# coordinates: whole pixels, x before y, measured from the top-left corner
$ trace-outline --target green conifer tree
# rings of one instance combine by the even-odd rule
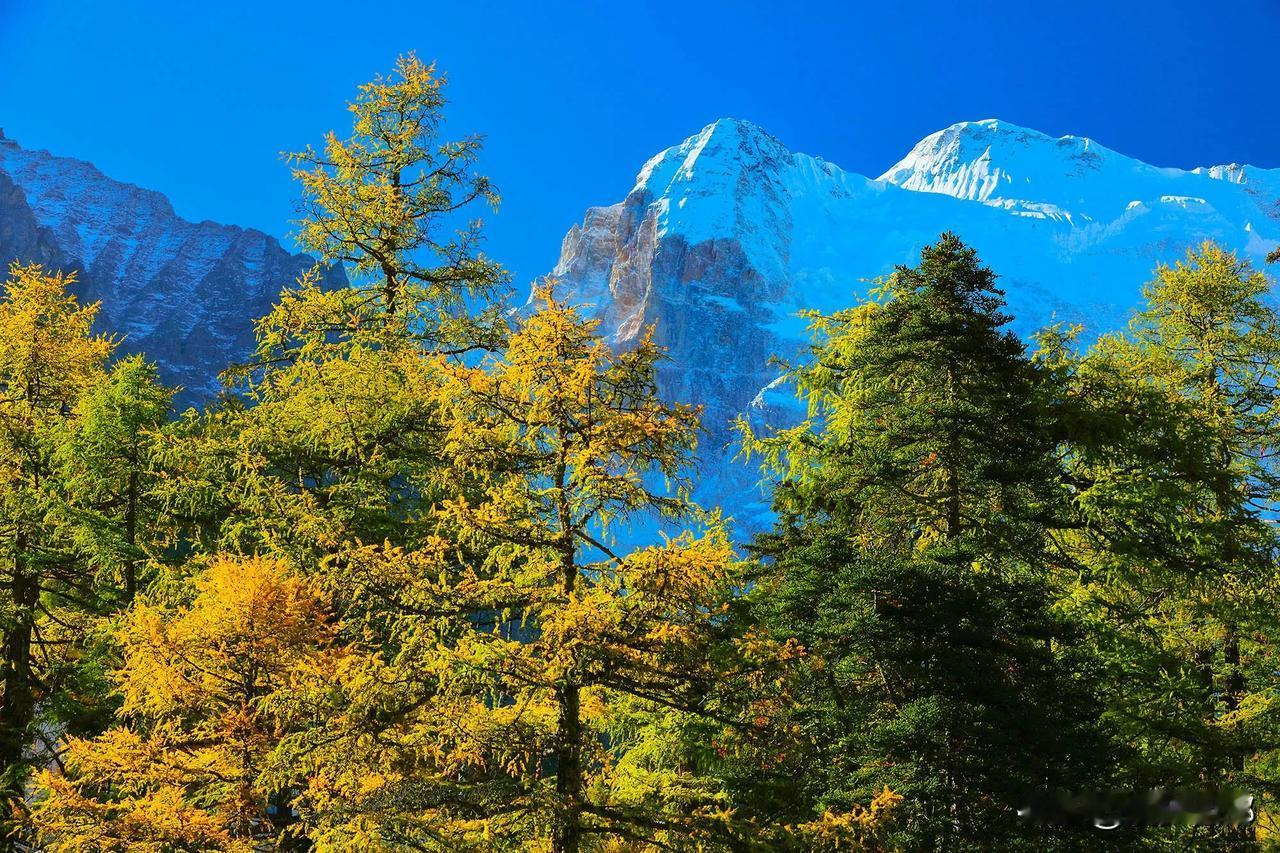
[[[116,591],[107,597],[124,606],[132,601],[145,579],[140,575],[166,537],[159,514],[160,509],[151,492],[159,473],[153,463],[154,447],[170,413],[172,391],[161,384],[156,367],[137,355],[118,360],[101,380],[89,387],[76,404],[74,419],[59,438],[56,456],[60,503],[56,514],[91,564]]]
[[[802,425],[762,438],[746,430],[745,452],[763,455],[767,470],[781,477],[775,500],[783,521],[756,544],[762,559],[753,598],[759,619],[778,636],[796,636],[814,658],[808,697],[793,711],[793,722],[812,744],[779,773],[777,791],[799,808],[856,802],[885,785],[904,796],[900,843],[912,849],[991,849],[1019,837],[1015,809],[1034,789],[1045,785],[1100,784],[1105,777],[1103,734],[1077,629],[1054,612],[1057,584],[1049,531],[1064,520],[1067,503],[1056,452],[1051,383],[1010,331],[994,274],[954,235],[924,249],[917,267],[900,267],[884,284],[879,299],[833,315],[811,317],[818,339],[809,362],[791,373],[811,414]]]
[[[1070,452],[1067,457],[1080,523],[1063,535],[1063,546],[1083,567],[1071,601],[1087,619],[1114,676],[1105,681],[1110,714],[1140,753],[1130,772],[1139,785],[1233,785],[1272,802],[1276,792],[1280,723],[1268,698],[1278,664],[1275,513],[1280,482],[1275,441],[1280,432],[1280,317],[1269,303],[1270,281],[1231,253],[1207,243],[1173,266],[1161,266],[1144,292],[1147,303],[1126,332],[1103,337],[1084,356],[1072,357],[1059,345],[1058,363],[1072,389],[1064,412]],[[1210,845],[1248,844],[1247,833],[1199,833]]]

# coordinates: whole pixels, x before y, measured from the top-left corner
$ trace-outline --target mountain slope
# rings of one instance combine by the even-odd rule
[[[915,260],[920,249],[944,230],[957,231],[999,273],[1020,333],[1057,321],[1082,322],[1094,334],[1123,324],[1157,262],[1174,260],[1203,239],[1214,239],[1259,261],[1280,239],[1280,171],[1230,165],[1189,171],[1153,167],[1079,137],[1056,138],[995,120],[961,123],[931,135],[876,181],[844,170],[818,158],[795,153],[751,123],[724,118],[644,164],[629,195],[619,204],[591,209],[567,234],[553,274],[564,282],[577,302],[590,307],[617,346],[626,346],[651,322],[673,357],[660,373],[664,393],[673,399],[703,404],[709,436],[703,450],[703,502],[725,505],[748,530],[768,520],[753,471],[731,462],[730,421],[740,413],[777,423],[796,417],[788,392],[775,383],[780,370],[769,359],[800,357],[807,337],[801,309],[835,310],[867,292],[868,280]]]
[[[192,223],[177,216],[164,195],[109,179],[89,163],[22,148],[0,132],[0,261],[32,261],[80,273],[79,294],[88,301],[101,301],[100,327],[123,337],[123,352],[143,352],[160,365],[165,381],[184,387],[179,403],[195,403],[217,392],[217,372],[252,350],[253,320],[269,311],[281,289],[313,264],[308,256],[291,254],[263,232],[209,222]],[[331,286],[345,282],[340,270],[328,273]]]

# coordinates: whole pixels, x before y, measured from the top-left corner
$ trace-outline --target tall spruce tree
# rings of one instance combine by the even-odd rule
[[[156,367],[137,355],[119,359],[99,381],[87,389],[76,403],[74,416],[58,439],[55,457],[59,500],[55,516],[101,576],[109,610],[129,605],[147,579],[142,574],[148,562],[156,559],[167,535],[151,488],[161,475],[153,460],[154,449],[171,410],[172,391],[161,384]]]
[[[1090,658],[1083,654],[1078,631],[1055,612],[1056,583],[1049,531],[1064,520],[1067,507],[1051,413],[1052,384],[1010,331],[994,274],[954,234],[924,249],[917,267],[901,267],[885,281],[877,300],[829,316],[811,315],[817,338],[810,361],[791,373],[811,416],[797,427],[759,438],[745,427],[745,452],[763,455],[766,470],[780,478],[775,502],[782,519],[775,531],[758,539],[759,574],[752,598],[758,619],[778,637],[795,636],[811,654],[816,670],[807,696],[791,714],[810,745],[777,775],[773,795],[798,810],[858,802],[886,784],[905,798],[897,842],[911,849],[991,849],[1024,838],[1014,813],[1022,798],[1041,786],[1099,785],[1107,774]]]
[[[160,384],[156,368],[137,355],[120,359],[82,391],[70,414],[50,430],[45,522],[60,544],[64,586],[45,601],[37,636],[59,654],[43,656],[42,734],[49,743],[40,752],[57,763],[58,743],[67,736],[94,735],[107,726],[118,704],[108,675],[119,662],[119,645],[114,636],[118,617],[165,566],[177,562],[172,533],[152,493],[153,485],[164,476],[152,454],[170,411],[171,390]]]

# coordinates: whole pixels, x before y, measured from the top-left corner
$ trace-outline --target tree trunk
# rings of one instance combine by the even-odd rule
[[[960,535],[962,524],[960,474],[959,470],[960,460],[960,437],[953,425],[948,431],[947,450],[949,457],[945,461],[947,482],[946,507],[946,536],[948,540],[954,539]],[[954,375],[952,369],[947,368],[947,387],[949,396],[953,402],[956,396]]]
[[[581,751],[582,731],[580,712],[580,687],[576,673],[571,669],[557,690],[557,699],[559,707],[557,741],[557,772],[556,789],[561,801],[561,810],[556,821],[552,848],[555,853],[578,853],[581,839],[582,759]],[[563,590],[566,596],[571,594],[575,586],[577,570],[570,547],[563,556]]]
[[[559,705],[557,791],[562,801],[562,811],[556,823],[553,845],[554,853],[578,853],[580,848],[581,798],[582,780],[581,753],[580,688],[575,684],[566,684],[558,692]]]
[[[1238,628],[1233,618],[1224,623],[1224,661],[1226,669],[1221,691],[1225,710],[1229,713],[1237,711],[1245,691],[1245,680],[1241,663]],[[1234,504],[1231,474],[1233,459],[1238,455],[1228,437],[1219,436],[1218,468],[1213,484],[1216,504],[1220,517],[1231,518]],[[1223,374],[1222,359],[1216,356],[1211,363],[1207,393],[1216,414],[1228,413],[1232,410],[1224,398],[1225,393],[1219,377]],[[1225,761],[1228,771],[1242,772],[1244,768],[1245,755],[1236,749],[1234,744],[1229,747]],[[1237,721],[1233,727],[1237,732],[1241,724]],[[1239,542],[1232,542],[1233,547]]]
[[[1241,665],[1238,631],[1235,623],[1227,623],[1226,628],[1227,635],[1224,654],[1227,671],[1224,695],[1225,710],[1229,713],[1235,713],[1239,708],[1244,689],[1244,677]],[[1229,753],[1228,766],[1231,771],[1241,772],[1244,768],[1244,754],[1233,747]],[[1236,721],[1234,728],[1238,731],[1240,724]]]
[[[394,262],[395,252],[400,243],[399,235],[393,232],[389,240],[390,245],[382,247],[384,253],[379,256],[380,264],[384,275],[383,294],[385,303],[388,323],[396,315],[398,308],[398,301],[400,290],[400,283],[398,277],[398,271]],[[390,182],[397,199],[401,198],[402,173],[397,168],[390,177]]]
[[[560,801],[552,839],[552,853],[579,853],[581,839],[582,787],[582,730],[580,710],[580,675],[572,665],[556,689],[558,709],[556,788]],[[555,470],[555,482],[559,490],[558,513],[561,541],[559,546],[560,554],[562,591],[567,602],[576,587],[577,571],[572,513],[565,494],[567,465],[563,452]]]
[[[1201,699],[1203,703],[1205,719],[1212,720],[1216,711],[1213,659],[1214,655],[1212,648],[1201,646],[1194,651],[1194,660],[1202,691]],[[1216,750],[1211,744],[1205,744],[1203,756],[1206,765],[1201,768],[1202,779],[1207,782],[1213,782],[1218,771]]]
[[[954,539],[960,535],[962,522],[959,477],[956,469],[950,468],[948,474],[947,521],[946,539]]]
[[[136,595],[137,573],[137,562],[134,556],[134,550],[136,546],[137,509],[138,497],[138,477],[136,469],[136,463],[132,463],[134,467],[129,474],[125,524],[126,530],[126,540],[129,550],[129,554],[125,561],[124,572],[125,600],[126,604],[132,603]]]
[[[5,636],[3,646],[3,695],[0,699],[0,771],[3,775],[3,793],[6,798],[21,798],[23,794],[20,770],[24,757],[28,732],[33,716],[35,704],[31,652],[36,607],[39,591],[38,581],[28,573],[24,556],[26,537],[20,534],[16,539],[13,573],[10,583],[11,600],[14,607],[13,622]]]

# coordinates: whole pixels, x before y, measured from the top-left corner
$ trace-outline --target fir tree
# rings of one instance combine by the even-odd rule
[[[799,426],[761,439],[746,431],[746,452],[763,454],[768,468],[782,477],[775,500],[783,521],[756,545],[763,559],[753,597],[759,619],[778,636],[796,636],[817,665],[808,696],[793,713],[794,724],[807,734],[812,749],[786,769],[799,783],[779,787],[800,808],[857,802],[886,784],[905,798],[900,843],[915,849],[986,848],[1018,837],[1014,809],[1041,785],[1099,784],[1105,776],[1089,660],[1080,654],[1078,630],[1055,614],[1056,583],[1049,531],[1065,518],[1066,504],[1050,408],[1053,387],[1016,337],[1002,328],[1008,321],[994,276],[956,236],[945,233],[914,268],[901,266],[885,283],[877,301],[812,321],[819,338],[809,363],[792,372],[811,417]]]

